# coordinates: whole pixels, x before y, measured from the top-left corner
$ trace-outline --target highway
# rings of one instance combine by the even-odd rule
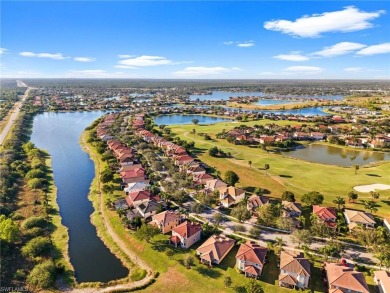
[[[34,89],[35,88],[29,87],[22,81],[17,81],[18,88],[19,87],[27,87],[26,91],[21,100],[15,103],[15,104],[11,110],[11,115],[6,125],[2,131],[0,135],[0,146],[4,144],[3,143],[13,125],[19,114],[20,110],[21,107],[28,96],[30,91]]]

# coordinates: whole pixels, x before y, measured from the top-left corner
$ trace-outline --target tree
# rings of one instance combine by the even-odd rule
[[[37,178],[32,178],[34,179],[31,179],[27,181],[27,185],[32,189],[38,189],[43,188],[44,185],[41,179]]]
[[[259,224],[266,226],[271,226],[274,224],[275,220],[274,208],[273,207],[270,203],[266,203],[258,208],[257,212],[258,216],[258,220]]]
[[[364,206],[365,210],[369,210],[372,214],[373,213],[378,211],[377,206],[377,205],[374,201],[370,200],[371,201],[366,200],[363,200],[362,202]]]
[[[204,206],[201,204],[197,202],[193,202],[195,203],[192,203],[190,209],[191,207],[191,212],[196,213],[198,214],[203,212],[204,210]]]
[[[235,184],[239,181],[239,177],[234,171],[228,170],[225,174],[225,181],[228,185],[235,186]]]
[[[234,208],[233,208],[231,212],[231,216],[235,217],[236,218],[241,222],[245,221],[251,218],[251,214],[247,209],[245,205],[239,205]]]
[[[10,218],[8,218],[4,215],[0,215],[0,240],[3,241],[10,243],[14,243],[17,242],[20,238],[20,233],[18,225]]]
[[[369,193],[373,201],[377,199],[379,199],[380,195],[379,193],[374,191],[370,191]]]
[[[293,243],[297,243],[298,244],[298,248],[300,248],[301,244],[305,244],[306,245],[310,244],[312,239],[310,231],[305,229],[301,229],[303,230],[295,230],[291,235],[291,239]]]
[[[101,174],[101,178],[100,178],[102,183],[106,183],[112,181],[113,179],[113,175],[111,171],[109,169],[105,169]]]
[[[338,196],[334,201],[333,199],[333,203],[337,205],[337,208],[340,212],[341,208],[341,205],[343,208],[345,204],[345,200],[342,197]]]
[[[324,256],[325,260],[326,260],[329,258],[340,258],[343,250],[343,247],[341,243],[340,242],[336,242],[332,240],[328,242],[327,241],[326,245],[319,249],[320,254]]]
[[[185,260],[186,267],[189,269],[190,267],[194,265],[194,259],[190,254]]]
[[[218,155],[219,151],[217,147],[214,147],[210,148],[208,152],[209,154],[209,156],[214,157],[216,157]]]
[[[317,205],[323,204],[322,203],[324,199],[324,196],[320,193],[316,191],[313,191],[302,195],[301,199],[302,203],[308,206]]]
[[[27,278],[27,283],[31,286],[38,289],[46,289],[54,286],[54,285],[56,278],[56,268],[52,260],[48,260],[44,262],[39,264],[38,264],[32,269]]]
[[[149,243],[150,239],[152,239],[152,238],[160,233],[160,231],[157,227],[150,225],[146,224],[142,224],[141,227],[140,227],[136,230],[135,235],[137,239],[142,241],[145,240]]]
[[[216,226],[219,227],[219,226],[224,220],[224,216],[220,213],[217,212],[213,214],[213,219]]]
[[[246,292],[251,293],[264,293],[264,291],[261,285],[254,279],[250,279],[249,283],[247,283],[245,287],[246,291]]]
[[[199,120],[195,118],[191,120],[194,125],[197,125],[199,122]]]
[[[251,236],[251,237],[255,238],[259,238],[261,235],[261,231],[260,227],[257,226],[253,226],[250,230],[249,232]]]
[[[358,194],[353,191],[350,191],[348,194],[348,198],[350,203],[352,201],[354,204],[356,200],[357,200],[358,196]]]
[[[264,166],[265,172],[265,177],[267,175],[267,171],[270,169],[270,165],[269,164],[265,164],[265,168]]]
[[[356,176],[357,172],[359,169],[360,168],[359,165],[355,164],[354,167],[355,174]]]
[[[232,282],[231,278],[227,276],[227,277],[224,278],[224,284],[225,288],[229,288],[232,284]]]
[[[282,194],[282,200],[290,202],[295,202],[295,197],[294,193],[293,193],[290,191],[284,191]]]
[[[251,169],[252,163],[253,162],[249,160],[248,163]]]
[[[283,230],[290,231],[293,229],[294,225],[294,224],[293,220],[289,217],[280,217],[276,219],[276,224],[278,228]]]

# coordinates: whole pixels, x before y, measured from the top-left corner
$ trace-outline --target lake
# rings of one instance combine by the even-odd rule
[[[89,188],[95,175],[93,162],[80,146],[79,141],[81,133],[96,119],[105,113],[100,111],[92,112],[50,113],[38,114],[34,119],[31,140],[37,147],[47,150],[52,157],[52,165],[55,183],[58,191],[57,198],[63,223],[69,230],[69,250],[70,260],[75,270],[77,282],[105,282],[116,279],[122,278],[128,275],[128,271],[114,255],[108,249],[97,235],[96,230],[90,220],[90,216],[94,210],[92,204],[88,199]]]
[[[364,150],[353,150],[340,147],[318,144],[310,144],[305,147],[297,149],[293,151],[287,152],[282,152],[283,155],[308,161],[313,162],[329,165],[335,165],[348,167],[352,166],[356,164],[361,166],[373,162],[388,160],[390,160],[390,153],[385,153],[368,151]]]
[[[297,98],[303,98],[308,99],[312,98],[319,99],[338,100],[342,100],[344,96],[338,95],[324,95],[312,96],[306,95],[302,96],[294,95],[285,95],[269,94],[261,92],[236,92],[218,91],[214,91],[210,94],[206,95],[190,95],[189,99],[193,101],[199,99],[200,101],[209,100],[215,101],[218,100],[229,100],[230,97],[242,97],[247,96],[262,97],[266,96],[270,97],[272,96],[276,97]],[[285,100],[290,101],[289,98]],[[278,101],[276,100],[270,100],[273,101]],[[262,105],[267,105],[265,104],[259,104]]]
[[[232,121],[232,119],[219,117],[215,117],[203,115],[188,115],[178,114],[175,114],[171,115],[163,115],[155,117],[154,120],[157,125],[164,125],[185,124],[192,124],[192,119],[197,119],[199,120],[199,124],[211,124],[221,122],[228,122]]]

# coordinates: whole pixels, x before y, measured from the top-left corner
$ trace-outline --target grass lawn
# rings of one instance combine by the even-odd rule
[[[300,196],[305,193],[313,190],[321,192],[325,197],[324,205],[335,205],[331,202],[338,196],[346,197],[347,193],[356,185],[361,185],[379,183],[390,184],[390,166],[389,162],[370,167],[361,167],[356,176],[352,168],[343,167],[313,163],[269,153],[259,148],[240,145],[231,144],[224,139],[216,139],[215,135],[224,129],[228,131],[242,124],[248,125],[273,123],[283,125],[288,124],[293,125],[300,124],[288,121],[279,121],[260,120],[247,122],[225,122],[209,125],[175,125],[169,126],[174,134],[182,139],[195,141],[195,151],[201,160],[223,174],[228,170],[234,170],[240,177],[239,187],[261,187],[269,190],[272,197],[279,197],[283,191],[288,190],[294,192],[299,200]],[[380,191],[381,197],[378,201],[378,211],[376,215],[383,216],[390,215],[390,190]],[[234,158],[217,158],[208,156],[208,149],[216,146],[227,152],[231,152]],[[370,199],[369,193],[360,193],[358,201],[354,204],[347,201],[346,208],[364,209],[359,200]],[[208,133],[213,139],[206,142],[203,137],[189,133],[195,128],[196,133]],[[266,177],[263,168],[265,163],[271,165]],[[252,167],[249,166],[248,161],[252,161]]]

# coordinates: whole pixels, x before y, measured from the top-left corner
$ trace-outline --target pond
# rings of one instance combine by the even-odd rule
[[[344,96],[338,95],[301,95],[303,96],[297,95],[284,95],[270,94],[262,92],[238,92],[218,91],[214,91],[210,94],[204,95],[190,95],[189,99],[193,101],[198,99],[201,101],[210,100],[214,101],[221,100],[229,100],[230,97],[265,97],[263,96],[272,97],[285,97],[287,102],[292,100],[290,99],[301,99],[299,98],[308,99],[317,99],[338,100],[342,100]],[[258,104],[261,105],[267,105],[265,104]],[[276,100],[270,100],[273,101],[278,101]],[[298,101],[293,101],[296,102]]]
[[[89,188],[95,175],[93,162],[82,149],[79,143],[81,133],[96,119],[105,113],[100,111],[92,112],[50,113],[39,114],[34,119],[31,140],[37,147],[47,150],[52,157],[52,165],[55,183],[58,192],[57,197],[63,224],[68,228],[69,238],[69,252],[70,260],[75,270],[77,282],[105,282],[127,276],[129,272],[114,255],[108,249],[97,235],[96,230],[89,219],[93,209],[92,203],[88,199]]]
[[[283,155],[308,161],[313,162],[329,165],[335,165],[348,167],[352,166],[356,164],[361,166],[373,162],[388,160],[390,160],[390,153],[377,152],[362,150],[353,150],[340,147],[319,144],[310,144],[305,147],[296,149],[296,150],[288,152],[282,152]]]
[[[155,117],[154,120],[157,125],[164,125],[185,124],[193,124],[192,119],[197,119],[199,120],[199,124],[212,124],[214,123],[232,121],[232,119],[219,117],[215,117],[203,115],[188,115],[178,114],[174,114],[172,115],[163,115]]]

